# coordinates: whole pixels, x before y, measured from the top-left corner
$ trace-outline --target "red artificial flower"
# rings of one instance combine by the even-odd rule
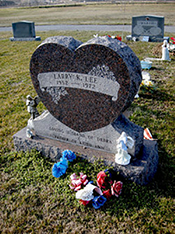
[[[80,200],[82,199],[79,200],[80,204],[83,204],[84,206],[88,205],[90,201]]]
[[[115,180],[113,184],[111,187],[111,194],[117,197],[120,195],[122,190],[123,184],[121,181],[116,182]]]
[[[104,171],[100,171],[97,175],[97,183],[98,187],[103,188],[107,187],[106,186],[106,184],[105,180],[107,176]]]
[[[110,199],[112,195],[110,189],[103,191],[103,195],[109,200]]]
[[[172,38],[170,39],[174,41],[171,43],[175,44],[175,38],[174,37],[170,37]]]
[[[121,37],[117,35],[116,38],[118,40],[122,41],[122,38]]]

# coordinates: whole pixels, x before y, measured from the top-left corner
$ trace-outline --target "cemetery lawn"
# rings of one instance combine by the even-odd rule
[[[149,89],[141,90],[139,94],[140,97],[134,101],[129,109],[131,115],[129,119],[144,128],[148,127],[154,138],[158,140],[159,163],[157,172],[151,183],[145,186],[141,186],[129,181],[122,179],[123,183],[123,190],[120,198],[113,198],[101,208],[97,210],[91,207],[85,207],[79,204],[75,197],[75,193],[70,190],[69,185],[69,177],[74,172],[83,172],[87,174],[89,179],[96,182],[97,173],[102,170],[106,169],[101,161],[91,164],[81,159],[77,154],[77,159],[73,162],[69,164],[66,174],[57,179],[52,176],[51,171],[53,163],[47,158],[42,157],[39,153],[34,150],[31,152],[15,152],[12,137],[15,133],[25,127],[30,116],[26,109],[26,97],[29,93],[33,98],[36,94],[30,78],[29,67],[30,59],[36,48],[41,42],[12,42],[8,39],[13,35],[4,32],[0,34],[0,65],[1,69],[0,74],[0,114],[1,118],[0,145],[0,225],[0,233],[102,233],[175,233],[175,177],[175,154],[174,150],[175,130],[175,114],[174,116],[175,106],[174,88],[175,86],[175,56],[170,54],[171,62],[163,61],[154,61],[152,68],[148,71],[157,89]],[[131,48],[141,60],[147,57],[161,57],[161,43],[133,42],[127,42],[123,39]],[[118,32],[77,32],[42,32],[38,34],[43,40],[49,36],[64,35],[71,36],[84,42],[92,38],[94,34],[105,35],[122,35]],[[40,113],[46,108],[40,103],[38,109]],[[164,36],[174,36],[169,34]],[[126,33],[123,35],[125,39]]]

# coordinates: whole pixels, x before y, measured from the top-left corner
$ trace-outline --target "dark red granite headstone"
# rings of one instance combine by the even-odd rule
[[[107,166],[112,166],[125,177],[140,184],[146,184],[153,176],[157,168],[158,158],[157,143],[152,141],[147,141],[143,140],[143,128],[131,122],[122,114],[132,102],[139,88],[142,79],[140,61],[129,47],[121,41],[107,37],[97,37],[85,43],[78,41],[71,37],[66,37],[62,36],[47,38],[36,50],[32,56],[30,64],[30,69],[32,81],[38,95],[48,110],[44,112],[38,117],[28,123],[28,128],[35,132],[33,139],[26,138],[25,133],[28,129],[24,129],[18,133],[14,135],[14,143],[16,149],[28,150],[35,148],[53,160],[58,160],[62,150],[69,149],[80,154],[82,157],[86,158],[91,162],[95,159],[102,158]],[[124,133],[135,144],[131,147],[127,146],[127,151],[131,156],[131,161],[129,165],[117,160],[121,158],[121,147],[119,150],[117,141],[123,133]]]
[[[46,39],[36,50],[31,57],[30,68],[31,76],[33,84],[41,100],[52,115],[64,124],[78,132],[83,132],[90,131],[101,128],[113,122],[132,102],[141,82],[141,70],[140,61],[129,47],[121,41],[107,37],[101,37],[95,38],[85,43],[78,41],[71,37],[54,37]]]

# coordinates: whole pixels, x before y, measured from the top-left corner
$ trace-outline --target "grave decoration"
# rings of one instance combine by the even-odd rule
[[[173,37],[171,37],[171,40],[167,47],[168,47],[169,52],[173,53],[174,55],[175,51],[175,38]]]
[[[80,175],[76,175],[74,172],[70,177],[71,182],[70,182],[69,188],[76,192],[75,196],[79,201],[80,204],[87,206],[92,206],[96,209],[98,209],[102,207],[105,203],[113,197],[119,197],[122,191],[123,184],[124,183],[119,180],[120,181],[115,180],[117,179],[112,170],[107,169],[103,171],[100,171],[97,175],[97,179],[95,183],[93,181],[89,181],[87,175],[80,172]]]
[[[150,95],[150,94],[155,92],[157,89],[156,84],[152,81],[151,76],[149,73],[150,72],[142,71],[142,81],[140,85],[140,87],[137,94],[136,94],[135,98],[139,98],[139,95],[143,94]],[[145,130],[144,131],[145,133]]]
[[[71,150],[91,162],[100,158],[108,166],[112,166],[125,177],[140,184],[145,184],[149,182],[156,172],[158,161],[157,142],[143,139],[143,128],[131,122],[124,114],[125,110],[129,107],[138,91],[142,78],[140,61],[131,49],[123,42],[108,36],[100,37],[96,37],[84,43],[71,37],[61,36],[49,37],[39,45],[32,55],[30,63],[30,72],[32,81],[35,89],[40,99],[47,109],[44,113],[34,119],[30,119],[30,125],[14,135],[14,143],[16,150],[27,150],[35,148],[54,161],[59,161],[61,157],[61,151],[67,149]],[[34,137],[29,139],[26,135],[26,130],[28,127],[33,133]],[[127,162],[122,165],[127,157]]]
[[[156,60],[157,61],[171,61],[169,54],[169,44],[166,39],[165,41],[164,39],[162,46],[162,58],[145,58],[145,60],[141,61],[142,70],[143,69],[150,69],[152,64],[152,61]]]
[[[13,37],[9,39],[12,41],[39,41],[42,39],[38,36],[36,36],[35,31],[35,23],[30,21],[22,21],[13,23],[12,22]]]
[[[143,60],[141,62],[141,68],[144,69],[150,69],[152,66],[152,62],[151,61]]]

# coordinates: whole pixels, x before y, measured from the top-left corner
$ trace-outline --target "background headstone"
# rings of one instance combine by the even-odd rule
[[[149,36],[150,41],[163,41],[164,37],[164,17],[160,16],[145,15],[143,16],[136,16],[132,17],[132,38],[141,38],[141,39],[145,36]]]
[[[13,36],[15,37],[9,39],[12,41],[19,40],[23,41],[21,40],[41,40],[41,38],[35,35],[35,26],[34,22],[26,21],[20,21],[22,22],[18,22],[12,23]]]

